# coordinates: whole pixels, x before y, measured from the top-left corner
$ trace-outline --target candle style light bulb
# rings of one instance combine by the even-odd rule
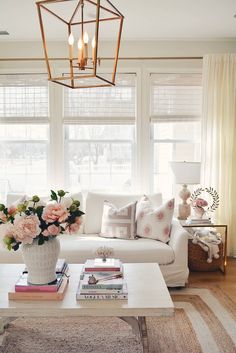
[[[96,45],[96,43],[95,36],[92,41],[92,48],[94,49]]]
[[[84,32],[83,38],[84,46],[84,50],[83,54],[85,55],[83,55],[85,60],[85,65],[87,65],[88,53],[88,43],[89,39],[88,34],[87,32]]]
[[[79,38],[78,43],[78,62],[80,69],[83,65],[83,42],[81,38]]]
[[[79,38],[78,43],[78,49],[81,50],[82,50],[83,46],[83,43],[81,38]]]
[[[88,44],[89,41],[89,37],[87,32],[84,32],[83,39],[84,43],[87,44]]]
[[[73,60],[73,51],[74,37],[72,33],[71,32],[68,39],[69,49],[69,54],[70,60]]]
[[[73,46],[74,42],[74,37],[72,33],[70,33],[68,40],[69,45]]]

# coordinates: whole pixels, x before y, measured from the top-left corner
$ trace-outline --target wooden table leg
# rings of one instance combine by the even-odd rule
[[[143,353],[149,353],[148,335],[147,333],[146,318],[144,317],[137,317],[139,318],[133,317],[118,317],[122,320],[129,324],[132,328],[133,333],[137,335],[142,344],[143,349]]]
[[[6,342],[7,335],[8,335],[6,331],[5,333],[5,328],[7,328],[10,322],[16,319],[15,317],[11,318],[5,317],[0,317],[0,347],[4,346]]]
[[[149,351],[148,334],[147,332],[146,319],[145,317],[138,317],[139,327],[141,339],[142,344],[143,348],[143,353],[148,353]]]

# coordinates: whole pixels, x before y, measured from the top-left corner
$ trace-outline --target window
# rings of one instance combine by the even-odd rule
[[[0,161],[1,177],[0,182],[4,180],[8,191],[15,192],[37,192],[47,188],[48,141],[48,125],[49,121],[48,92],[48,87],[47,80],[41,75],[0,75],[0,142],[1,154]]]
[[[153,190],[162,192],[165,199],[174,193],[171,187],[173,182],[169,164],[170,161],[200,161],[200,133],[201,125],[200,121],[201,113],[201,101],[202,91],[200,74],[151,74],[151,120],[153,155]]]
[[[67,186],[70,188],[77,186],[83,190],[108,190],[128,192],[132,190],[134,173],[134,141],[136,100],[135,83],[135,74],[120,74],[117,78],[115,87],[98,88],[78,90],[64,89],[64,112],[65,134],[65,166]]]

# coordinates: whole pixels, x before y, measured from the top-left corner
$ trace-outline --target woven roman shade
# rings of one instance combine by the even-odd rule
[[[151,83],[151,121],[155,122],[160,121],[192,121],[199,120],[201,116],[201,103],[202,97],[201,74],[195,73],[156,73],[150,75]]]
[[[73,90],[65,88],[64,91],[64,123],[71,124],[71,123],[82,124],[115,124],[119,123],[128,124],[135,122],[136,110],[136,92],[135,85],[136,75],[131,73],[132,74],[118,74],[116,80],[116,85],[113,87],[105,87],[81,89]]]
[[[15,122],[16,123],[25,123],[29,122],[34,123],[41,123],[48,122],[49,113],[48,82],[46,76],[41,74],[37,75],[31,74],[11,74],[7,75],[3,74],[0,77],[0,122],[7,123]]]

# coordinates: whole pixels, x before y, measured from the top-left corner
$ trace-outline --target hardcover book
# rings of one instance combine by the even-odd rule
[[[65,295],[69,280],[66,276],[63,276],[62,282],[57,292],[15,292],[14,290],[10,292],[8,292],[8,299],[11,300],[25,300],[34,301],[39,300],[41,301],[46,300],[59,301],[63,299]]]
[[[28,274],[27,273],[23,273],[18,280],[15,285],[15,292],[57,292],[61,284],[64,274],[60,273],[57,273],[57,278],[55,282],[52,282],[48,284],[42,285],[37,285],[29,284],[27,280],[28,276]]]
[[[81,291],[80,284],[79,286],[76,295],[76,299],[79,300],[118,300],[123,299],[123,300],[128,298],[128,292],[126,283],[124,283],[123,290],[119,293],[110,293],[109,290],[104,290],[103,294],[102,292],[93,293]]]
[[[112,272],[121,271],[122,262],[118,259],[111,259],[109,258],[104,261],[100,258],[96,258],[94,259],[89,259],[85,262],[84,269],[85,272],[103,272],[101,271]]]

